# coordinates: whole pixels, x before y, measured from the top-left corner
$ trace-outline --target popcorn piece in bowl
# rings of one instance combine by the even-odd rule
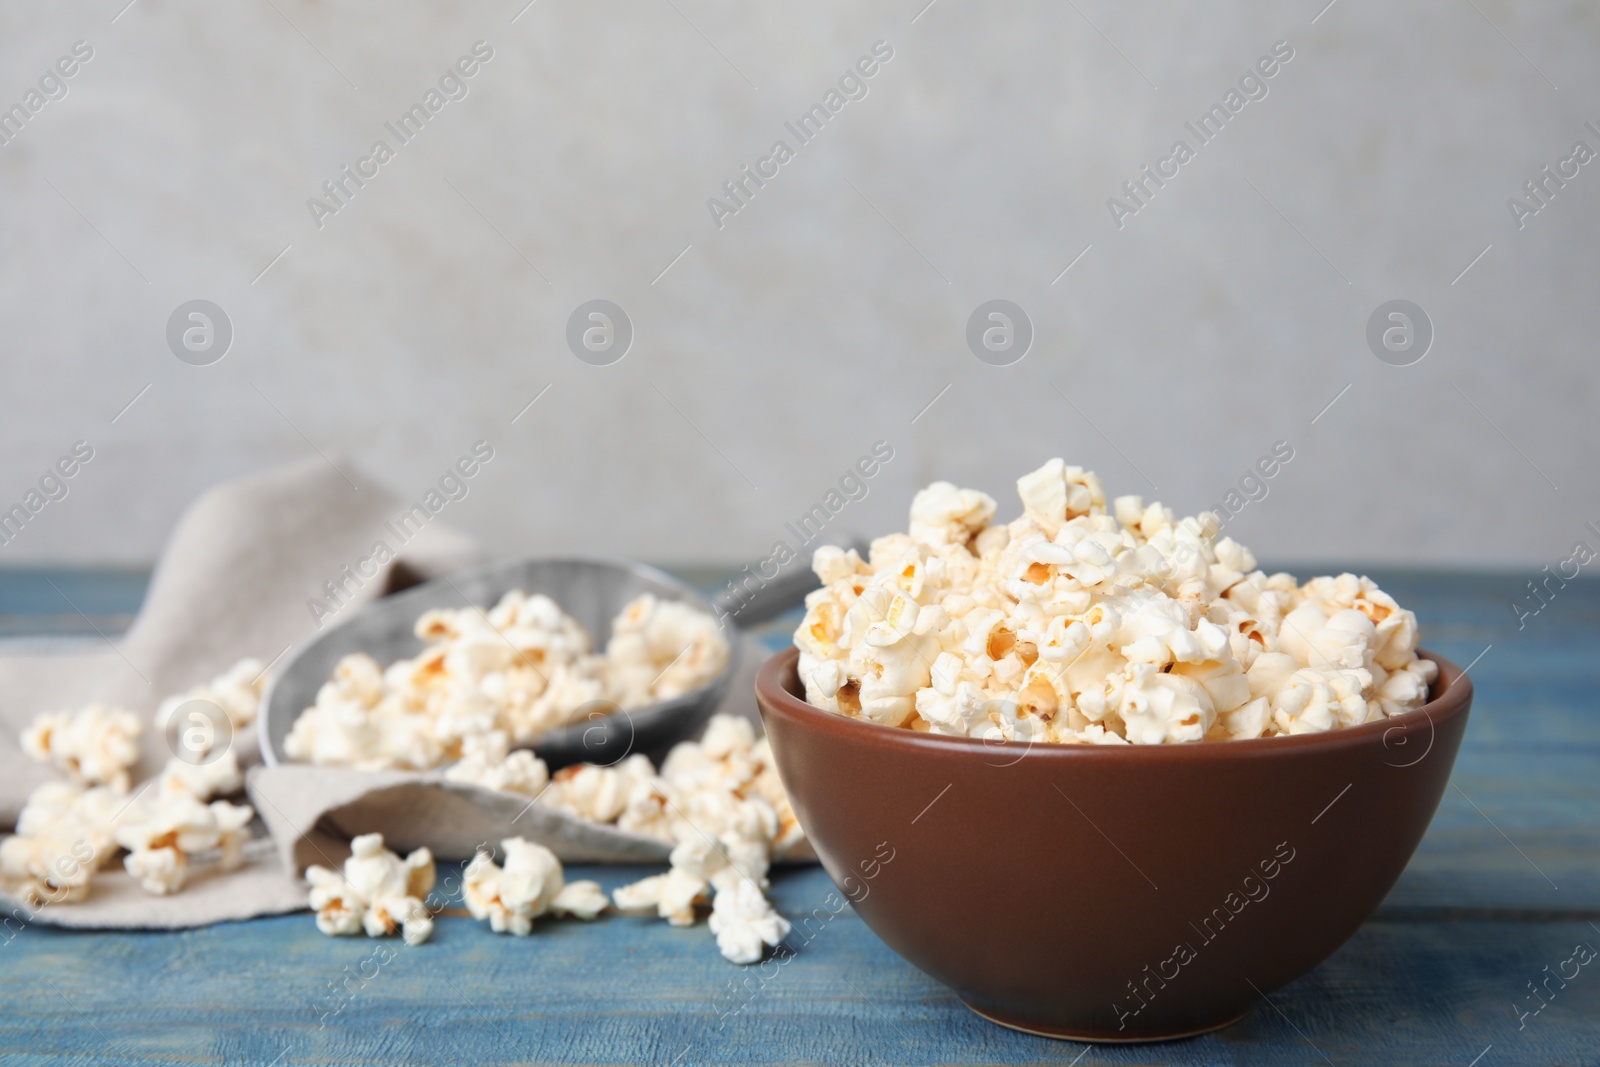
[[[34,761],[49,765],[79,782],[94,785],[108,785],[126,792],[129,784],[129,769],[138,761],[140,753],[138,739],[144,724],[134,712],[95,703],[78,711],[41,714],[21,735],[21,747]]]
[[[351,841],[352,854],[344,863],[342,873],[320,866],[310,866],[305,873],[310,886],[309,902],[316,915],[317,928],[329,936],[350,936],[364,931],[370,937],[387,936],[399,929],[406,944],[417,945],[429,938],[434,923],[423,901],[434,886],[436,870],[431,852],[423,847],[402,858],[385,848],[382,835],[375,833],[358,836]]]
[[[613,621],[612,634],[605,656],[611,698],[628,708],[688,693],[720,674],[727,665],[732,651],[713,616],[680,602],[662,600],[647,594],[633,600]]]
[[[1289,574],[1266,575],[1246,548],[1218,535],[1214,514],[1178,519],[1169,508],[1131,496],[1108,502],[1096,475],[1055,459],[1017,481],[1024,514],[1006,525],[993,524],[993,499],[940,481],[916,494],[907,533],[877,538],[864,562],[855,552],[819,548],[812,564],[824,586],[807,597],[807,613],[794,637],[807,702],[841,715],[915,730],[998,741],[1161,744],[1256,738],[1337,729],[1401,714],[1424,705],[1436,666],[1416,655],[1416,619],[1368,579],[1347,574],[1297,583]]]

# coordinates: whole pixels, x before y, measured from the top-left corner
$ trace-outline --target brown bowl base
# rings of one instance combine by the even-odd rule
[[[1467,721],[1472,682],[1444,660],[1429,705],[1392,718],[1325,733],[1207,744],[1013,746],[1014,759],[995,761],[993,747],[978,739],[940,736],[851,719],[807,704],[798,674],[799,649],[788,649],[763,666],[755,687],[775,761],[797,817],[822,864],[864,923],[912,965],[969,998],[977,1014],[1018,1031],[1091,1043],[1180,1039],[1226,1026],[1263,989],[1278,989],[1327,958],[1355,933],[1393,886],[1422,838],[1445,789]],[[990,901],[1060,899],[1065,893],[1075,905],[1030,915],[1030,926]],[[1231,923],[1248,903],[1247,930],[1218,939],[1210,928]],[[1151,1011],[1139,984],[1160,979],[1163,999]],[[1140,1007],[1135,1016],[1115,1006],[1127,996],[1113,982],[1120,976]],[[1249,812],[1220,828],[1213,811]],[[1182,983],[1173,974],[1193,962]]]
[[[988,1021],[1010,1029],[1046,1038],[1096,1044],[1127,1044],[1150,1043],[1183,1039],[1197,1036],[1223,1029],[1240,1021],[1250,1013],[1249,1009],[1221,1022],[1187,1030],[1133,1037],[1108,1036],[1102,1033],[1087,1033],[1070,1029],[1026,1024],[1022,1022],[1010,1020],[982,1010],[963,1000],[962,1004],[974,1013]]]

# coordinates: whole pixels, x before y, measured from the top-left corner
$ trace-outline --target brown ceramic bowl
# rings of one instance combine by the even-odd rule
[[[1392,888],[1427,828],[1449,778],[1467,720],[1473,687],[1456,666],[1427,653],[1441,668],[1429,705],[1400,717],[1330,733],[1213,744],[1123,747],[1001,744],[923,734],[844,718],[805,703],[792,648],[770,659],[758,674],[757,696],[782,780],[821,863],[870,928],[905,959],[951,987],[976,1013],[1003,1025],[1048,1036],[1094,1041],[1147,1041],[1198,1034],[1239,1020],[1256,1001],[1322,962],[1352,935]]]

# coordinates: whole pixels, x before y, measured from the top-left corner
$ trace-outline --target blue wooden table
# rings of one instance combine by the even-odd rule
[[[695,1064],[699,1063],[1126,1064],[1548,1065],[1600,1063],[1600,961],[1563,983],[1549,980],[1580,943],[1600,947],[1600,581],[1572,582],[1520,631],[1511,607],[1528,576],[1405,573],[1373,575],[1421,617],[1427,645],[1471,668],[1478,696],[1452,785],[1412,864],[1379,912],[1332,958],[1222,1033],[1158,1046],[1091,1046],[1034,1038],[980,1021],[942,987],[895,956],[846,908],[778,964],[740,970],[720,959],[704,926],[676,930],[657,920],[614,916],[593,924],[548,923],[527,940],[498,936],[470,918],[442,917],[428,944],[325,938],[305,913],[178,933],[73,933],[29,927],[0,948],[0,1064]],[[39,572],[0,572],[0,632],[88,632]],[[48,572],[102,630],[127,622],[143,590],[140,575]],[[771,894],[790,916],[821,907],[832,886],[818,868],[777,873]],[[631,868],[577,868],[570,875],[596,878],[608,889],[645,873]]]

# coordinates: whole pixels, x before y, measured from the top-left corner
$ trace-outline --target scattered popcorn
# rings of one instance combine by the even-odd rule
[[[817,549],[812,564],[824,587],[807,597],[807,612],[794,637],[808,702],[845,716],[933,733],[1006,741],[1118,744],[1188,743],[1326,731],[1401,714],[1424,705],[1437,666],[1416,656],[1417,620],[1368,579],[1348,574],[1297,583],[1290,575],[1260,572],[1249,550],[1218,533],[1214,514],[1178,519],[1169,508],[1130,495],[1113,500],[1110,514],[1097,475],[1055,459],[1017,481],[1025,514],[1006,525],[991,524],[996,504],[988,495],[936,481],[913,499],[908,533],[879,537],[867,558],[830,546]]]
[[[234,752],[230,750],[217,756],[207,763],[193,764],[176,757],[171,757],[158,778],[156,788],[163,795],[185,794],[201,801],[207,801],[215,797],[235,794],[243,788],[244,777]]]
[[[107,857],[116,850],[111,828],[118,817],[126,811],[129,799],[125,792],[109,786],[89,787],[67,782],[56,781],[42,784],[33,791],[18,818],[16,829],[19,836],[67,838],[83,838],[97,855]]]
[[[551,901],[550,909],[553,914],[570,916],[587,921],[595,920],[611,903],[597,882],[589,880],[566,883]]]
[[[724,957],[733,963],[748,964],[759,962],[768,947],[776,947],[790,931],[790,923],[775,911],[755,883],[745,878],[733,878],[718,887],[708,925]]]
[[[134,712],[95,703],[78,711],[42,714],[21,734],[21,747],[34,761],[49,765],[79,782],[94,785],[109,785],[125,792],[129,784],[129,769],[139,760],[138,738],[144,725]]]
[[[584,764],[571,766],[556,772],[544,800],[547,804],[593,822],[608,823],[616,821],[623,812],[634,787],[655,778],[655,770],[648,759],[641,755],[633,755],[612,766]]]
[[[673,926],[693,926],[696,920],[695,906],[707,902],[708,881],[674,868],[666,874],[651,876],[618,889],[612,896],[620,911],[640,911],[653,909]]]
[[[679,744],[658,769],[638,754],[612,766],[577,765],[552,775],[532,751],[511,746],[558,721],[551,709],[603,698],[625,705],[686,693],[724,670],[730,651],[710,616],[678,604],[641,597],[620,615],[606,655],[590,654],[587,635],[547,599],[511,594],[491,612],[431,612],[418,621],[417,633],[433,645],[417,658],[383,668],[366,656],[346,656],[297,725],[290,753],[319,762],[369,767],[431,767],[452,759],[446,778],[535,798],[576,817],[673,842],[669,871],[616,891],[618,909],[652,910],[676,925],[692,925],[709,904],[711,930],[724,957],[754,963],[790,929],[763,895],[769,864],[804,840],[764,739],[741,717],[714,715],[701,741]],[[130,798],[128,769],[136,762],[140,721],[131,713],[95,706],[76,714],[41,716],[24,739],[28,751],[77,779],[40,786],[20,815],[17,834],[0,843],[0,887],[35,904],[85,899],[94,872],[124,849],[123,867],[148,893],[179,892],[201,865],[227,871],[240,865],[254,810],[219,799],[242,790],[243,773],[232,750],[198,764],[173,757],[154,780]],[[430,937],[433,920],[424,902],[435,881],[435,862],[426,848],[403,859],[384,848],[381,834],[358,836],[341,872],[314,865],[305,872],[318,928],[327,935],[401,935],[413,945]],[[592,880],[567,883],[559,860],[545,847],[514,837],[503,842],[505,866],[481,852],[466,869],[463,894],[469,911],[499,932],[527,935],[543,914],[593,920],[614,903]],[[161,703],[157,721],[164,722],[191,699],[214,702],[237,728],[256,718],[263,670],[255,661],[244,661],[212,681]]]
[[[128,803],[127,795],[112,787],[89,787],[55,780],[36,787],[19,815],[15,834],[0,843],[0,888],[31,904],[77,902],[89,896],[91,877],[118,851],[111,828]]]
[[[778,774],[767,738],[756,739],[752,723],[736,715],[713,715],[700,742],[684,742],[674,747],[663,763],[658,781],[636,788],[618,825],[678,842],[709,833],[715,835],[733,834],[770,843],[772,856],[784,855],[804,838]]]
[[[217,800],[207,805],[181,790],[139,797],[115,831],[115,841],[129,852],[123,863],[127,872],[136,878],[147,892],[161,896],[179,891],[187,878],[190,857],[203,853],[217,852],[217,867],[225,872],[241,865],[243,847],[250,835],[245,828],[254,816],[253,808]]]
[[[597,883],[590,881],[566,883],[561,863],[549,849],[516,836],[501,842],[507,857],[504,867],[498,866],[488,852],[479,851],[464,874],[464,899],[473,918],[488,919],[492,930],[527,937],[533,930],[533,920],[545,914],[568,915],[592,921],[609,903]]]
[[[11,894],[24,900],[36,908],[45,903],[75,902],[88,897],[90,877],[97,866],[96,854],[84,839],[14,835],[0,843],[0,881]]]
[[[375,833],[358,836],[351,841],[352,855],[345,861],[342,873],[316,865],[307,868],[306,877],[311,886],[309,897],[319,931],[331,936],[349,936],[363,931],[370,937],[383,937],[401,929],[404,941],[411,946],[427,940],[433,930],[432,918],[423,902],[435,883],[436,867],[430,850],[421,847],[403,859],[384,848],[383,835]]]
[[[668,841],[676,846],[670,871],[616,891],[615,904],[624,910],[652,910],[676,925],[693,925],[697,906],[712,902],[716,878],[750,879],[759,900],[769,862],[803,842],[802,833],[776,771],[768,744],[740,717],[713,716],[702,740],[674,747],[659,771],[641,754],[611,766],[575,765],[551,774],[533,752],[513,747],[576,719],[585,705],[601,699],[624,709],[678,695],[708,683],[725,669],[732,653],[712,616],[687,605],[643,595],[615,618],[605,655],[594,655],[588,635],[548,597],[512,592],[491,610],[427,611],[414,630],[427,645],[417,657],[383,667],[367,655],[346,656],[295,723],[284,747],[291,759],[368,770],[446,768],[446,779],[527,796],[581,819]],[[593,919],[610,903],[594,882],[564,883],[559,861],[541,846],[516,838],[505,840],[505,867],[481,851],[466,868],[463,893],[469,911],[497,931],[527,936],[538,916],[554,913]],[[315,876],[320,925],[329,933],[358,928],[363,911],[342,878],[329,872]],[[745,959],[782,918],[744,903],[728,919],[723,954]],[[958,515],[970,499],[950,504]]]
[[[787,933],[788,925],[765,901],[766,875],[772,859],[798,844],[802,835],[774,767],[765,737],[757,741],[752,724],[738,716],[716,715],[710,722],[701,741],[678,744],[668,755],[658,776],[636,780],[617,825],[674,842],[669,871],[614,890],[613,900],[620,911],[655,913],[675,926],[692,926],[697,920],[697,907],[709,902],[713,909],[713,931],[724,956],[735,963],[757,962],[765,951],[762,945],[775,945]],[[739,886],[740,899],[721,904],[723,894]]]
[[[155,721],[159,729],[165,731],[178,708],[189,701],[202,700],[214,704],[224,712],[235,732],[253,723],[257,716],[266,681],[264,666],[258,659],[247,658],[239,661],[222,674],[181,694],[169,697],[158,706]]]
[[[539,775],[526,761],[500,755],[501,741],[486,735],[503,734],[506,750],[576,721],[597,701],[628,710],[687,692],[713,681],[730,663],[731,649],[712,616],[691,606],[644,595],[627,604],[612,623],[612,639],[603,654],[595,654],[589,634],[547,596],[511,591],[493,609],[430,610],[418,618],[414,631],[426,646],[417,656],[382,667],[366,655],[346,656],[294,724],[284,745],[291,760],[369,770],[431,768],[460,761],[470,764],[456,779],[535,796],[544,784],[529,785]]]
[[[74,713],[43,714],[22,734],[21,745],[30,756],[70,775],[72,782],[47,782],[33,791],[18,818],[15,835],[0,842],[0,890],[34,903],[77,902],[89,896],[91,876],[125,848],[124,869],[152,894],[169,894],[181,888],[189,875],[191,857],[204,855],[223,871],[239,867],[254,809],[213,799],[241,791],[244,778],[234,751],[196,753],[211,758],[197,765],[173,757],[153,782],[129,796],[129,769],[137,763],[142,722],[135,713],[94,704]],[[259,661],[246,658],[207,684],[161,702],[157,720],[162,722],[187,700],[205,699],[221,707],[235,729],[248,725],[257,715],[264,671]]]
[[[696,906],[711,902],[710,928],[724,957],[735,963],[746,964],[760,961],[767,946],[776,946],[788,932],[791,925],[774,910],[763,894],[768,861],[765,848],[732,835],[716,841],[702,836],[685,840],[672,851],[669,871],[617,889],[612,896],[619,910],[629,912],[654,911],[674,926],[688,926],[696,923]]]

